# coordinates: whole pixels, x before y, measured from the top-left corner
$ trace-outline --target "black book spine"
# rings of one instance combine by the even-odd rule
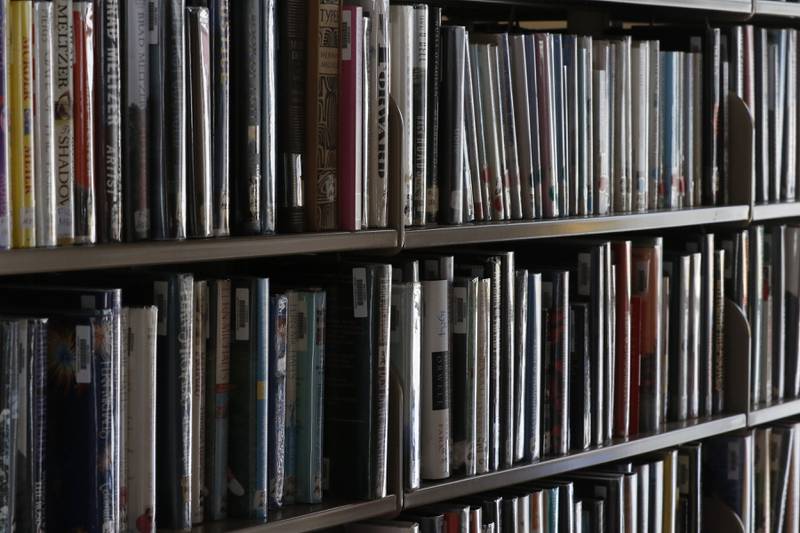
[[[724,309],[725,305],[724,284],[724,275],[726,258],[725,250],[715,250],[713,282],[714,293],[713,298],[713,338],[712,342],[713,358],[713,377],[712,410],[713,414],[718,414],[724,411],[724,376],[725,372],[724,353]]]
[[[453,449],[451,455],[451,473],[464,474],[466,467],[465,454],[467,443],[467,431],[468,409],[467,394],[469,377],[468,372],[468,349],[467,310],[470,279],[462,277],[454,279],[452,313],[452,372],[451,433],[453,444]]]
[[[710,416],[713,412],[714,366],[714,348],[713,344],[714,328],[714,301],[715,241],[714,234],[708,234],[701,237],[702,268],[700,281],[701,285],[700,334],[700,360],[701,376],[700,389],[701,415]]]
[[[439,162],[442,166],[439,195],[441,216],[439,218],[442,223],[459,224],[463,221],[463,169],[464,89],[465,48],[466,34],[463,26],[443,26],[441,32],[442,62],[441,93],[448,95],[447,100],[440,108],[442,125],[439,149]]]
[[[160,240],[168,238],[168,223],[166,189],[166,132],[165,107],[166,33],[165,29],[166,3],[159,0],[149,0],[148,27],[149,42],[148,51],[149,90],[147,110],[147,174],[149,178],[150,216],[152,238]]]
[[[505,467],[511,466],[514,462],[514,448],[516,428],[514,421],[515,377],[514,359],[515,341],[515,265],[513,252],[507,252],[501,256],[501,288],[502,292],[501,307],[501,323],[502,327],[500,343],[500,403],[501,445],[502,454],[501,464]]]
[[[212,214],[213,219],[212,228],[214,236],[228,236],[230,232],[230,121],[230,0],[209,0],[211,31],[212,61],[211,67],[212,81],[212,99],[213,185]]]
[[[137,2],[126,2],[123,23],[124,44],[123,97],[124,107],[122,132],[124,151],[122,172],[124,188],[124,229],[128,240],[145,240],[150,238],[150,219],[148,189],[148,132],[147,123],[149,83],[149,73],[148,68],[150,33],[148,16],[150,5]]]
[[[158,309],[157,348],[157,380],[156,389],[157,401],[156,452],[157,492],[157,527],[170,529],[187,530],[192,526],[190,492],[186,488],[191,484],[191,428],[193,308],[193,279],[191,275],[179,274],[166,281],[156,281],[154,287],[155,304]]]
[[[552,388],[551,392],[552,404],[552,452],[556,455],[566,455],[569,449],[569,400],[570,396],[569,389],[569,303],[568,299],[569,291],[569,272],[560,272],[553,275],[552,303],[549,334],[552,347]]]
[[[589,344],[589,305],[576,303],[570,305],[570,372],[572,380],[570,384],[570,400],[569,413],[570,443],[573,450],[583,450],[589,447],[592,437],[592,373]]]
[[[122,192],[121,121],[120,22],[120,7],[119,0],[96,0],[95,33],[95,78],[104,82],[97,84],[95,95],[95,141],[96,145],[95,170],[95,186],[97,193],[97,234],[99,242],[118,242],[122,240]]]
[[[240,0],[231,5],[231,92],[237,96],[232,107],[231,139],[234,150],[231,169],[234,176],[234,200],[233,204],[235,225],[237,231],[244,234],[259,234],[262,228],[261,211],[261,146],[260,142],[261,114],[261,64],[258,60],[262,41],[261,34],[261,0]]]
[[[281,174],[278,183],[278,226],[281,231],[296,233],[304,231],[303,188],[306,115],[305,111],[306,99],[305,88],[307,41],[307,4],[305,0],[285,0],[279,12],[279,39],[278,43],[279,55],[279,119],[281,135]]]
[[[165,113],[167,124],[167,178],[168,238],[182,239],[187,237],[187,184],[186,115],[187,117],[185,62],[185,0],[167,0],[167,19],[166,82],[167,89]]]
[[[439,97],[440,89],[439,82],[441,74],[442,48],[441,30],[442,26],[442,7],[429,6],[428,53],[428,128],[427,133],[428,145],[427,149],[428,157],[428,167],[426,177],[426,197],[427,201],[426,210],[426,218],[429,223],[434,223],[438,221],[439,207],[438,199],[439,195],[439,180],[438,176],[439,168]]]
[[[553,346],[550,341],[551,313],[550,305],[545,298],[544,282],[543,284],[542,321],[542,371],[541,375],[542,379],[541,422],[541,428],[540,432],[542,441],[541,448],[541,456],[545,457],[550,456],[553,452],[552,439],[552,416],[553,388],[553,375],[554,371],[553,356]]]
[[[46,425],[47,415],[47,342],[48,324],[47,320],[40,319],[29,323],[29,329],[33,323],[34,330],[32,342],[33,352],[31,368],[31,381],[32,399],[29,403],[28,411],[29,415],[28,431],[30,436],[29,444],[30,448],[30,477],[31,489],[27,496],[30,500],[30,531],[44,531],[46,527],[45,517],[47,509],[46,505],[45,490],[47,478],[46,457],[47,429]]]
[[[277,60],[276,39],[276,20],[277,14],[276,5],[280,1],[272,0],[262,0],[260,32],[260,42],[261,74],[260,78],[261,102],[260,127],[261,157],[260,208],[261,232],[265,234],[274,233],[276,228],[276,177],[277,167],[276,128],[275,123],[277,90],[276,69]]]

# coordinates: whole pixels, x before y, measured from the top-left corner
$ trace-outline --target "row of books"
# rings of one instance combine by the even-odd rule
[[[727,358],[724,343],[727,257],[739,260],[726,235],[718,244],[713,233],[663,242],[659,236],[626,240],[579,240],[511,252],[473,251],[428,255],[402,260],[402,271],[393,276],[392,364],[404,386],[406,488],[417,489],[421,479],[444,479],[456,474],[474,475],[601,445],[612,439],[659,431],[666,421],[680,421],[725,412]]]
[[[348,525],[348,533],[439,533],[454,531],[473,533],[535,533],[552,532],[575,533],[615,533],[632,532],[699,533],[703,528],[702,490],[707,474],[703,467],[704,443],[693,443],[671,450],[640,457],[629,462],[605,465],[591,470],[572,472],[556,478],[526,483],[431,506],[409,509],[393,520],[378,520]]]
[[[742,236],[749,258],[747,275],[749,292],[740,304],[748,316],[751,338],[751,352],[752,406],[757,407],[800,396],[800,367],[798,363],[800,351],[800,309],[798,297],[800,293],[800,226],[791,224],[754,225]]]
[[[338,271],[336,266],[316,276],[317,288],[273,283],[265,277],[205,278],[188,274],[145,274],[109,277],[107,281],[125,289],[95,289],[72,286],[35,287],[26,285],[4,286],[0,335],[0,359],[3,365],[0,389],[2,474],[8,482],[0,487],[1,519],[30,531],[45,529],[94,531],[170,529],[187,530],[197,523],[231,517],[266,520],[269,508],[295,503],[320,503],[324,494],[345,500],[381,498],[387,491],[388,358],[391,275],[390,265],[364,263]]]

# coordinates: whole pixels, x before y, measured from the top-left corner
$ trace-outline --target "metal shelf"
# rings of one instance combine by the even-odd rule
[[[419,248],[467,244],[574,236],[673,228],[709,224],[747,222],[749,215],[749,207],[745,205],[697,208],[669,211],[658,211],[640,214],[581,217],[571,217],[554,219],[516,222],[512,221],[468,224],[457,226],[441,226],[406,230],[404,248]]]
[[[178,241],[139,242],[88,246],[70,246],[54,248],[17,249],[0,252],[0,275],[39,273],[125,267],[203,262],[311,253],[394,248],[397,243],[397,232],[393,230],[371,230],[352,233],[345,232],[313,233],[290,235],[278,235]]]
[[[279,511],[270,510],[268,523],[256,523],[244,520],[229,520],[207,523],[193,528],[192,533],[221,533],[225,532],[250,533],[269,533],[273,532],[290,533],[298,533],[333,527],[352,522],[396,514],[398,510],[396,496],[388,496],[382,499],[378,500],[344,504],[326,503],[315,505],[291,505]]]
[[[800,202],[786,202],[782,203],[755,205],[753,208],[752,221],[761,221],[778,219],[796,217],[800,217]],[[800,4],[796,4],[799,9]]]
[[[754,4],[754,15],[758,16],[777,17],[800,18],[800,3],[770,0],[753,0]]]
[[[413,492],[406,493],[404,499],[404,508],[416,507],[515,484],[547,477],[632,457],[744,428],[747,422],[745,414],[698,419],[680,423],[669,423],[663,432],[646,435],[620,442],[614,442],[610,445],[585,451],[572,453],[566,456],[548,459],[533,464],[516,466],[508,469],[472,477],[458,478],[427,484]]]
[[[800,414],[800,399],[795,399],[772,405],[759,407],[749,412],[747,416],[748,422],[748,426],[754,426],[759,425]]]

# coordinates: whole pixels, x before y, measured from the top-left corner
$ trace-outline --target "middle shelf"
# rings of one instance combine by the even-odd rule
[[[692,441],[706,438],[745,428],[747,424],[746,414],[736,414],[695,419],[682,422],[673,422],[666,424],[664,430],[656,433],[638,435],[622,441],[613,441],[605,446],[584,451],[574,452],[564,456],[545,459],[536,463],[516,466],[506,469],[470,477],[453,478],[437,482],[427,483],[415,491],[406,493],[404,500],[404,507],[409,508],[435,503],[501,487],[561,474],[568,472],[637,456]]]

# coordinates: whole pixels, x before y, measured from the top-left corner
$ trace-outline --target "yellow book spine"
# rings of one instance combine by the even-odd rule
[[[17,248],[35,247],[35,209],[33,152],[34,148],[33,126],[32,65],[32,4],[30,0],[12,0],[9,4],[8,16],[9,40],[9,122],[12,214],[13,226],[13,246]]]

